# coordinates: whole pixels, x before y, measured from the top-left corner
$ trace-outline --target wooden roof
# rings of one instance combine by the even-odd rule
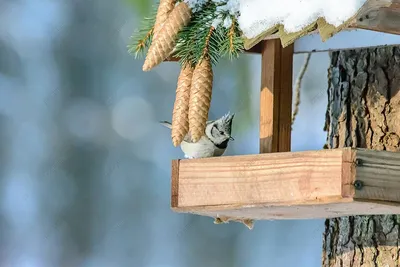
[[[251,50],[252,48],[263,40],[280,38],[283,47],[286,47],[302,36],[312,33],[319,33],[323,42],[325,41],[337,33],[343,30],[354,29],[363,29],[387,33],[400,34],[400,0],[368,0],[353,17],[340,26],[336,27],[327,23],[324,18],[320,18],[300,31],[295,33],[286,33],[282,25],[277,25],[274,27],[266,30],[258,36],[254,38],[245,40],[245,46],[246,50]]]

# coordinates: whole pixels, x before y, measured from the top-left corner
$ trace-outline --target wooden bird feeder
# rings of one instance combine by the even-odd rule
[[[344,49],[371,46],[371,41],[364,37],[365,41],[361,43],[357,40],[338,46],[333,38],[326,43],[319,42],[316,46],[312,35],[303,37],[294,44],[283,48],[277,35],[272,34],[253,44],[247,52],[260,54],[262,63],[261,78],[260,107],[260,155],[228,156],[212,158],[172,160],[171,203],[172,209],[177,212],[190,213],[214,217],[225,216],[238,219],[245,218],[260,220],[269,219],[298,219],[338,217],[350,215],[400,214],[400,153],[349,148],[317,151],[291,152],[292,81],[293,53],[324,51],[334,49]],[[379,32],[381,39],[374,39],[374,46],[400,42],[400,0],[370,0],[363,7],[348,27],[364,29],[363,34],[373,36]],[[338,35],[350,33],[354,37],[358,32],[342,32]]]

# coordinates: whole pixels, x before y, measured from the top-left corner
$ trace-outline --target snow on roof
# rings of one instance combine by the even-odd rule
[[[240,2],[240,16],[238,20],[241,29],[246,38],[253,38],[267,30],[279,24],[283,25],[286,32],[291,33],[300,31],[321,17],[325,18],[326,22],[336,27],[339,26],[355,15],[367,0],[235,0]]]

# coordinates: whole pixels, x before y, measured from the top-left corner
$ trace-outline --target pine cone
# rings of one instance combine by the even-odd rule
[[[156,35],[160,30],[165,22],[167,20],[168,16],[173,9],[175,5],[175,0],[160,0],[156,17],[156,20],[154,26],[153,36],[153,40],[155,40],[156,36]]]
[[[193,72],[193,68],[188,65],[183,67],[180,73],[178,80],[176,92],[176,97],[174,105],[173,115],[172,120],[172,131],[171,135],[174,146],[178,146],[182,141],[189,130],[189,122],[188,118],[189,106],[190,91]]]
[[[209,58],[204,58],[201,62],[197,64],[193,73],[192,83],[190,92],[189,115],[189,125],[190,133],[192,137],[192,141],[197,142],[204,135],[211,101],[213,77],[212,67]]]
[[[191,10],[188,5],[184,2],[180,2],[171,12],[163,25],[161,29],[158,33],[156,38],[152,42],[148,51],[143,67],[143,71],[148,71],[153,68],[159,64],[169,56],[175,47],[176,43],[177,36],[180,30],[184,27],[189,24],[191,17]]]

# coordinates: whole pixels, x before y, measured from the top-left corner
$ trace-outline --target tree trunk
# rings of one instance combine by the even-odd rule
[[[400,139],[400,93],[398,93],[400,86],[400,47],[384,47],[380,48],[340,51],[331,53],[331,65],[329,69],[328,106],[326,116],[327,143],[325,148],[352,147],[360,147],[378,150],[399,151]],[[363,216],[345,217],[326,220],[323,241],[323,247],[322,266],[386,266],[391,267],[400,266],[400,251],[399,247],[400,235],[400,216],[394,215],[387,216]]]

